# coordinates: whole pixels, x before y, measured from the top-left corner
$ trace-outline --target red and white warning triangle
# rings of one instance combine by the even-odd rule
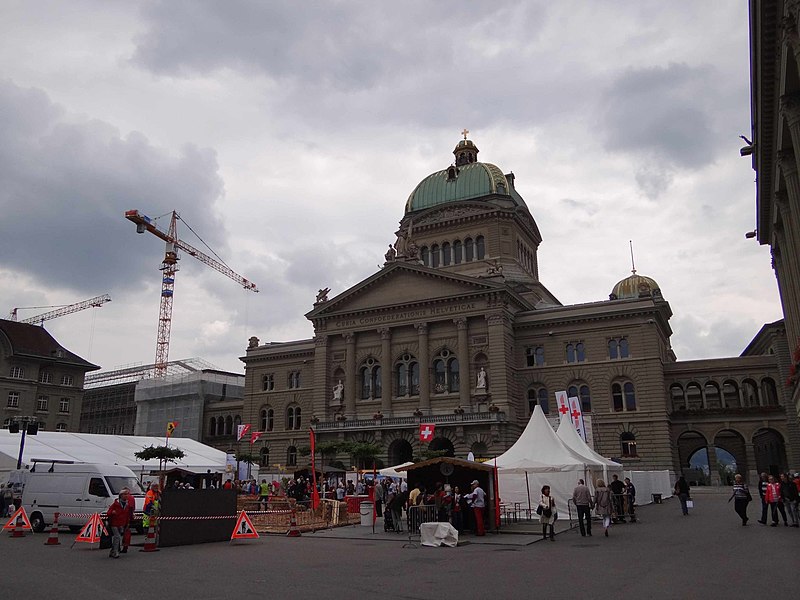
[[[242,511],[237,521],[230,540],[239,539],[249,539],[260,538],[251,520],[244,510]]]
[[[24,530],[32,531],[32,527],[29,519],[23,507],[16,510],[6,524],[4,525],[3,530],[14,530],[17,519],[21,517],[22,521],[21,529]]]
[[[109,535],[108,532],[103,524],[99,513],[95,513],[83,527],[78,535],[75,539],[75,543],[79,542],[92,543],[99,542],[102,534]]]

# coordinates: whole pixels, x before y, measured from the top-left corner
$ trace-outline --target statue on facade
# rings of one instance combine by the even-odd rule
[[[397,253],[395,249],[392,244],[389,244],[388,250],[385,254],[385,262],[392,262],[395,260]]]
[[[486,389],[486,372],[484,368],[485,367],[481,367],[477,375],[477,379],[476,388],[479,389]]]
[[[315,302],[316,304],[323,303],[328,301],[328,293],[330,292],[330,288],[319,289]]]
[[[343,391],[344,387],[342,383],[341,378],[333,388],[333,403],[341,403],[343,395]]]

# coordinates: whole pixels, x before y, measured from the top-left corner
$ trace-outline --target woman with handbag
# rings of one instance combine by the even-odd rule
[[[541,490],[541,497],[540,502],[537,508],[537,512],[540,516],[540,522],[542,525],[543,539],[547,539],[548,528],[549,526],[549,537],[550,541],[555,541],[554,534],[554,524],[557,519],[557,510],[554,498],[550,494],[550,486],[544,485]]]
[[[596,480],[596,488],[594,501],[596,513],[603,518],[604,535],[608,538],[611,522],[611,518],[613,511],[611,492],[606,486],[605,482],[601,479]]]
[[[727,502],[734,500],[734,506],[736,513],[740,516],[743,526],[747,525],[748,520],[747,513],[747,507],[752,498],[752,497],[747,486],[744,482],[741,474],[736,474],[734,482],[732,495]]]

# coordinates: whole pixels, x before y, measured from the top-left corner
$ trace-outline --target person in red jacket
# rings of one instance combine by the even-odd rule
[[[112,547],[109,556],[112,558],[119,558],[120,552],[127,553],[128,544],[124,542],[125,538],[129,540],[130,529],[130,525],[134,517],[134,501],[130,496],[130,492],[128,488],[124,488],[120,491],[118,499],[114,501],[107,511],[107,519],[112,535]]]
[[[765,492],[765,500],[770,508],[772,520],[771,526],[775,527],[778,526],[778,512],[779,510],[784,520],[784,525],[788,525],[785,509],[783,505],[783,500],[781,492],[781,484],[775,481],[775,479],[771,474],[768,478],[768,483]]]

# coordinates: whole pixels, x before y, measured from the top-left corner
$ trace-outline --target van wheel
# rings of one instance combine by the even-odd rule
[[[45,529],[46,524],[45,523],[42,514],[38,512],[33,512],[30,518],[31,527],[34,533],[42,533]]]
[[[77,533],[81,531],[82,527],[80,526],[70,525],[69,527],[69,531],[73,533]]]

